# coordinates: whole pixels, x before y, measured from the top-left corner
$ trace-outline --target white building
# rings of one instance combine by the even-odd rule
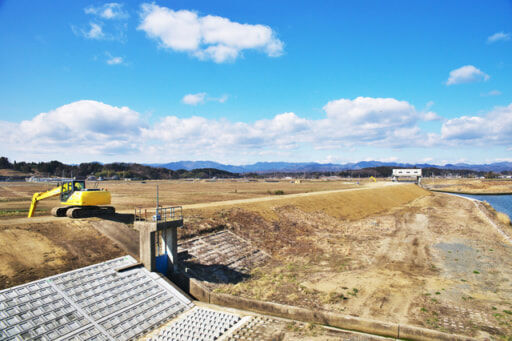
[[[422,175],[422,169],[393,169],[393,174],[392,172],[393,177],[421,177]]]
[[[422,169],[393,169],[392,173],[393,181],[397,181],[401,180],[408,181],[413,181],[417,183],[418,185],[421,181],[422,173]]]

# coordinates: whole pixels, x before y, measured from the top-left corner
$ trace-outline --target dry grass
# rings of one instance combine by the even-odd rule
[[[10,177],[11,176],[22,176],[29,177],[33,175],[29,173],[25,173],[18,171],[10,169],[0,169],[0,176],[6,176]]]
[[[510,226],[511,225],[511,221],[509,216],[506,214],[501,212],[497,212],[496,216],[498,221],[506,226]]]
[[[422,196],[429,195],[429,192],[415,185],[401,185],[372,188],[342,192],[321,194],[312,196],[296,197],[288,199],[280,199],[244,204],[233,206],[255,213],[269,221],[275,221],[279,218],[275,212],[281,208],[291,206],[307,213],[317,212],[326,214],[332,217],[350,220],[357,220],[365,217],[371,215],[384,212],[392,208],[400,206],[417,198]],[[219,209],[210,207],[209,209],[197,210],[193,213],[201,212],[202,216],[211,216]]]
[[[266,197],[280,191],[286,194],[292,194],[331,190],[344,189],[358,187],[355,183],[350,183],[343,181],[306,181],[299,184],[290,183],[290,181],[270,182],[248,182],[225,180],[220,180],[216,182],[209,182],[199,181],[193,182],[178,180],[164,180],[160,181],[136,181],[128,182],[122,181],[88,182],[86,186],[90,188],[97,187],[108,189],[112,195],[112,204],[118,210],[125,210],[137,207],[156,207],[156,185],[159,186],[160,205],[164,206],[193,204],[232,200]],[[23,210],[28,210],[33,193],[47,191],[55,185],[42,183],[7,182],[0,184],[0,210],[5,210],[11,212]],[[41,210],[49,210],[53,207],[60,205],[58,198],[50,198],[40,202],[36,214]],[[22,216],[27,213],[20,212],[17,216]]]
[[[507,227],[509,227],[512,225],[510,217],[506,214],[502,212],[496,211],[493,206],[486,201],[481,202],[485,207],[494,220],[499,223]]]
[[[512,179],[472,179],[468,178],[466,179],[438,179],[424,178],[421,183],[431,189],[453,192],[473,194],[482,194],[505,193],[512,193]]]
[[[399,323],[407,323],[448,332],[469,335],[482,339],[497,339],[512,332],[512,323],[503,324],[494,316],[495,310],[508,310],[512,299],[509,289],[512,265],[509,255],[509,249],[496,229],[483,220],[471,201],[438,193],[433,195],[412,185],[397,187],[378,188],[366,191],[352,191],[301,198],[294,198],[287,202],[276,201],[223,209],[210,217],[212,223],[223,224],[238,234],[272,255],[272,262],[253,270],[251,279],[235,284],[218,286],[217,291],[245,297]],[[467,315],[461,309],[469,310],[475,314]],[[366,211],[359,210],[359,206],[366,206]],[[309,205],[313,197],[317,203]]]

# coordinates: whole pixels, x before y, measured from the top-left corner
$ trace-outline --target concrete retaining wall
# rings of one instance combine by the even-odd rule
[[[188,291],[190,295],[202,302],[265,314],[271,315],[304,322],[308,322],[330,326],[339,328],[401,339],[418,340],[475,340],[470,337],[461,336],[418,327],[385,322],[367,319],[323,311],[313,311],[308,309],[276,303],[256,300],[212,292],[205,288],[198,280],[187,278]]]

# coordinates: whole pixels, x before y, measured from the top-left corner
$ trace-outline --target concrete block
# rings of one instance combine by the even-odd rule
[[[473,340],[477,340],[470,337],[452,334],[444,333],[439,331],[413,326],[404,325],[400,325],[399,334],[399,338],[404,339],[419,340],[423,341],[445,340],[454,341]]]

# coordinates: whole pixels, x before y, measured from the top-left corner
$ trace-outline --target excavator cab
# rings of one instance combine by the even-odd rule
[[[60,186],[62,186],[60,197],[61,202],[66,202],[71,195],[76,191],[81,191],[85,189],[85,181],[71,181],[64,183]]]

